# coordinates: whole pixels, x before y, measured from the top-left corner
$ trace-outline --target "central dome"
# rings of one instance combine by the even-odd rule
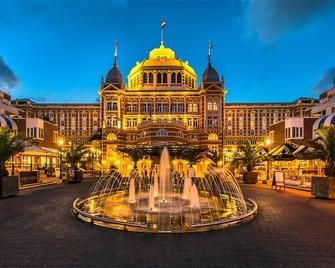
[[[172,49],[168,48],[167,49],[162,43],[159,48],[155,48],[149,52],[149,57],[140,62],[137,62],[135,67],[132,68],[128,76],[128,89],[140,90],[145,89],[178,89],[183,90],[192,89],[196,89],[196,74],[193,68],[189,65],[187,61],[184,62],[176,57],[175,53]]]

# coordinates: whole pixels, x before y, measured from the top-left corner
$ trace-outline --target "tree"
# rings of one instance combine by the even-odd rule
[[[0,177],[3,177],[8,176],[8,172],[6,168],[6,162],[13,156],[17,153],[23,151],[23,150],[26,145],[25,141],[21,140],[18,135],[13,135],[10,130],[9,128],[0,128]]]
[[[127,147],[117,148],[117,151],[121,152],[126,154],[128,158],[132,160],[134,163],[134,169],[138,168],[137,167],[137,162],[141,159],[143,158],[144,154],[143,155],[143,151],[140,147],[136,146],[129,146],[131,147]]]
[[[184,159],[188,161],[190,166],[191,167],[201,160],[201,159],[205,158],[205,153],[206,155],[207,149],[203,147],[201,147],[187,146],[180,150],[180,158]]]
[[[297,156],[298,158],[313,159],[318,159],[324,162],[325,166],[323,170],[324,171],[324,175],[329,176],[335,177],[335,126],[331,126],[326,128],[320,129],[317,133],[319,137],[314,140],[309,141],[306,145],[307,145],[306,149],[302,153]]]
[[[70,147],[66,152],[65,155],[65,159],[67,163],[69,163],[74,170],[75,174],[74,181],[78,181],[78,164],[86,152],[86,150],[83,145],[84,144],[76,144],[72,143]]]
[[[248,139],[245,143],[239,144],[238,149],[239,152],[235,154],[232,164],[237,164],[241,163],[246,167],[247,171],[252,171],[254,167],[257,163],[260,163],[263,159],[262,150],[263,152],[263,144],[261,143],[255,144],[257,145],[252,145]]]
[[[207,157],[211,160],[212,164],[214,167],[218,167],[219,165],[218,166],[219,161],[222,161],[223,157],[223,156],[222,152],[219,152],[215,150],[210,150],[207,155]]]

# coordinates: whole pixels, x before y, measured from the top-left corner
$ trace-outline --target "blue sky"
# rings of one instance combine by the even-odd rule
[[[28,97],[36,101],[45,102],[92,102],[96,101],[101,74],[106,74],[113,62],[113,46],[116,39],[119,43],[119,66],[124,78],[135,63],[147,57],[150,50],[159,45],[160,33],[160,21],[163,17],[167,23],[165,30],[165,45],[172,48],[178,57],[189,62],[200,78],[207,64],[207,44],[210,39],[214,45],[212,52],[212,62],[217,71],[224,74],[228,92],[227,101],[234,102],[291,101],[301,96],[312,96],[317,97],[320,92],[330,87],[335,75],[335,0],[227,0],[221,1],[183,0],[108,0],[101,1],[85,0],[0,0],[0,87],[10,92],[14,98]]]

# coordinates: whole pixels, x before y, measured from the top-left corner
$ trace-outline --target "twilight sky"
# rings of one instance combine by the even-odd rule
[[[319,93],[330,87],[335,76],[335,0],[223,0],[219,1],[199,0],[63,0],[0,0],[0,88],[10,92],[13,98],[27,97],[40,102],[95,102],[101,74],[106,74],[113,62],[113,47],[116,39],[119,43],[119,66],[125,80],[131,67],[148,56],[150,50],[160,45],[160,21],[163,17],[166,21],[165,36],[165,45],[173,49],[178,57],[189,62],[198,75],[198,83],[207,64],[207,44],[209,39],[213,43],[212,62],[219,74],[224,73],[226,84],[228,90],[227,101],[233,102],[292,101],[300,96],[317,97]]]

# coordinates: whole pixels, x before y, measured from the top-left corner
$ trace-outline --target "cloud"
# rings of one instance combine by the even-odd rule
[[[335,0],[249,0],[247,5],[246,14],[246,25],[248,34],[252,35],[253,34],[257,35],[262,42],[273,42],[277,40],[282,36],[290,31],[301,30],[314,20],[319,17],[327,13],[331,14],[331,9],[335,8]]]
[[[313,91],[314,90],[318,92],[322,92],[330,88],[334,85],[335,81],[335,67],[331,68],[322,74],[318,81],[317,81],[313,87]]]
[[[4,88],[5,89],[9,89],[13,88],[17,86],[19,82],[19,80],[15,74],[8,66],[5,62],[3,58],[0,55],[0,89]]]

